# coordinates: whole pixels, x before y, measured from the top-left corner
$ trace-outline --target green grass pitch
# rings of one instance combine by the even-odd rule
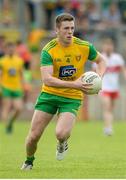
[[[103,124],[98,121],[94,121],[86,123],[80,122],[75,124],[71,137],[69,141],[69,149],[68,153],[66,157],[63,161],[57,161],[55,158],[56,141],[55,136],[55,122],[50,123],[45,132],[39,143],[33,170],[29,171],[21,171],[20,169],[21,165],[25,159],[25,151],[24,147],[25,143],[25,138],[27,134],[30,124],[30,122],[26,122],[16,122],[15,124],[14,133],[11,135],[6,135],[5,132],[4,126],[0,124],[0,178],[36,178],[59,178],[96,178],[126,178],[126,126],[125,122],[115,122],[114,125],[115,134],[113,136],[109,137],[104,136],[102,132]]]

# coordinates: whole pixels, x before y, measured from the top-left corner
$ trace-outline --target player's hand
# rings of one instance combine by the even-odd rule
[[[89,94],[89,90],[90,90],[94,89],[92,87],[93,84],[89,83],[91,84],[87,83],[89,84],[85,83],[82,83],[82,87],[84,87],[80,90],[82,90],[84,94]]]
[[[87,83],[82,82],[81,78],[83,77],[81,77],[79,78],[78,79],[74,81],[74,86],[75,88],[80,90],[84,92],[86,94],[88,94],[88,91],[91,90],[92,90],[92,84],[90,83],[87,84]]]

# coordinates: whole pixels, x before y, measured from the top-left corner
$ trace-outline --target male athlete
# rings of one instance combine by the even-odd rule
[[[126,78],[126,73],[125,62],[121,54],[115,52],[115,48],[114,43],[111,38],[108,38],[103,41],[102,52],[102,53],[106,59],[105,58],[106,64],[106,71],[103,78],[102,83],[102,90],[100,93],[103,109],[104,128],[104,134],[108,136],[111,136],[113,133],[113,127],[114,114],[113,109],[114,111],[116,101],[119,97],[120,93],[120,89],[119,76],[121,73],[122,72],[124,76],[125,80]],[[94,67],[95,69],[95,64]]]
[[[0,61],[1,76],[1,80],[2,94],[3,101],[2,116],[2,120],[6,121],[6,129],[7,133],[11,133],[13,129],[13,124],[15,120],[18,116],[22,108],[22,94],[23,96],[22,88],[22,84],[23,82],[22,77],[23,65],[23,61],[19,56],[15,54],[15,44],[10,42],[6,44],[6,54]]]
[[[26,150],[27,158],[23,165],[21,169],[27,170],[32,169],[34,159],[35,159],[34,155],[36,151],[38,142],[46,127],[51,120],[54,114],[58,113],[58,118],[56,128],[56,137],[58,141],[56,155],[57,160],[62,160],[64,157],[68,149],[67,139],[70,137],[71,131],[75,122],[76,115],[80,105],[83,93],[87,93],[90,88],[91,90],[91,84],[87,85],[87,84],[82,83],[81,78],[85,64],[88,59],[97,63],[99,63],[98,73],[102,76],[105,70],[105,63],[104,59],[100,53],[98,53],[93,45],[89,43],[79,39],[73,36],[74,30],[74,18],[72,15],[64,13],[56,17],[56,30],[57,38],[49,42],[43,49],[41,55],[41,72],[43,84],[41,92],[37,100],[35,107],[35,111],[32,119],[31,128],[28,135],[26,143]]]

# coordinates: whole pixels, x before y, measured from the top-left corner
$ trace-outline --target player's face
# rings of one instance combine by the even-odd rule
[[[104,52],[108,53],[112,53],[114,51],[114,47],[112,43],[106,43],[105,45],[104,43],[103,50]]]
[[[74,21],[65,21],[61,22],[61,23],[60,27],[58,27],[56,28],[57,36],[59,40],[62,44],[66,46],[70,44],[71,44],[74,31],[75,25],[74,26]]]
[[[8,55],[13,55],[15,52],[15,46],[13,45],[9,46],[7,46],[6,51]]]

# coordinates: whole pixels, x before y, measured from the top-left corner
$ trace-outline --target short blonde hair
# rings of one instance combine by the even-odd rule
[[[74,15],[73,17],[71,14],[67,13],[63,13],[59,15],[58,15],[55,20],[56,26],[57,27],[59,27],[61,24],[61,22],[66,21],[75,21]]]
[[[103,43],[108,44],[110,44],[114,45],[114,41],[110,38],[104,38],[103,41]]]

